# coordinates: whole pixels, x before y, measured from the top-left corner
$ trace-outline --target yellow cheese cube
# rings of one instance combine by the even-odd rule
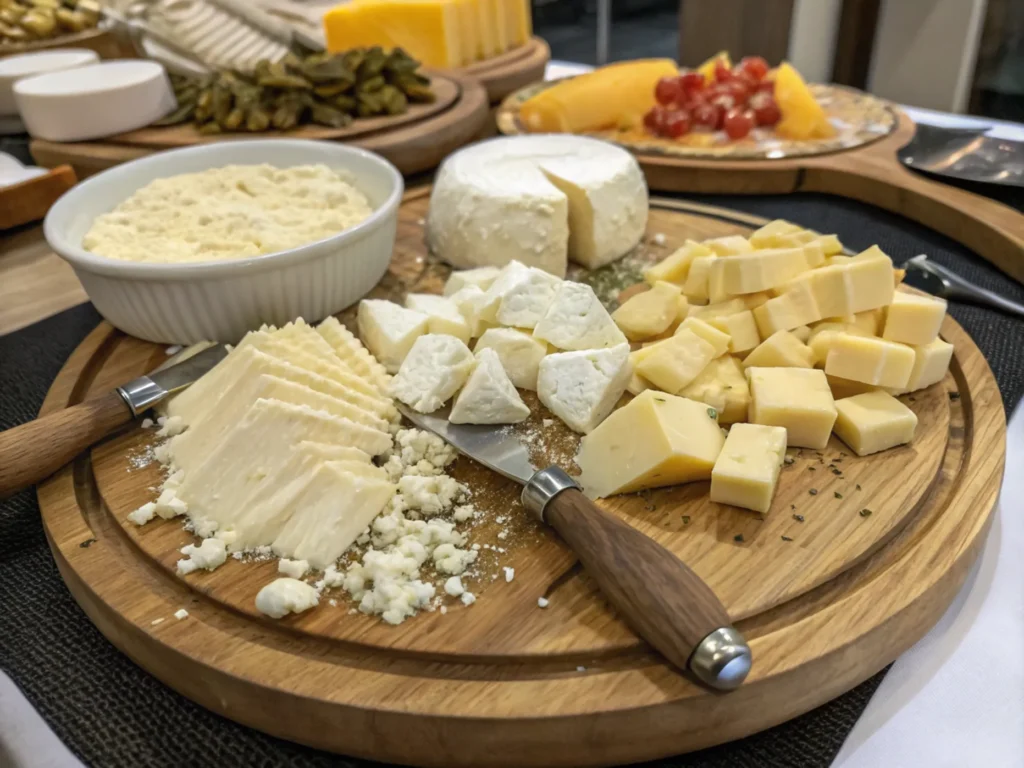
[[[852,256],[837,254],[838,255],[827,256],[825,262],[825,266],[840,266],[848,264],[852,262],[853,258]]]
[[[765,368],[751,367],[746,370],[751,394],[751,405],[749,411],[749,422],[787,428],[787,445],[818,449],[825,449],[836,418],[835,404],[824,373],[820,370],[801,368]]]
[[[685,284],[692,261],[697,257],[714,255],[712,251],[704,245],[688,240],[684,245],[655,265],[645,270],[643,274],[646,282],[652,285],[659,281],[671,282],[681,286]]]
[[[758,345],[743,361],[744,368],[757,367],[782,367],[809,368],[813,367],[812,351],[791,332],[785,331],[777,331]]]
[[[771,248],[776,247],[775,240],[778,236],[795,233],[801,231],[800,227],[790,222],[781,219],[777,219],[770,222],[754,232],[749,239],[752,245],[756,248]]]
[[[808,269],[804,248],[789,248],[755,251],[748,254],[741,254],[716,260],[710,264],[709,281],[720,280],[721,289],[729,295],[756,293],[785,283]]]
[[[717,356],[712,345],[689,330],[682,330],[669,339],[659,343],[652,352],[640,360],[636,369],[636,373],[663,391],[676,394],[686,386]]]
[[[851,303],[847,287],[846,276],[842,268],[838,266],[828,266],[808,271],[775,289],[783,294],[790,293],[812,294],[816,308],[817,320],[827,317],[836,317],[851,314]]]
[[[748,308],[742,298],[737,297],[725,301],[701,306],[696,306],[690,307],[687,317],[701,318],[706,321],[711,318],[731,315],[744,311]]]
[[[879,336],[884,323],[886,311],[885,307],[858,313],[852,316],[851,326],[860,330],[868,335]]]
[[[681,323],[676,332],[690,331],[710,344],[714,348],[715,357],[725,354],[729,348],[730,338],[728,334],[714,327],[704,320],[700,318],[689,317]]]
[[[442,68],[458,67],[473,59],[471,53],[464,50],[459,9],[457,0],[360,0],[360,2],[343,4],[330,9],[322,16],[327,47],[329,52],[341,52],[352,48],[378,45],[387,48],[401,47],[427,66]]]
[[[752,310],[764,304],[773,297],[771,293],[767,291],[748,294],[736,297],[743,301],[746,309]]]
[[[689,304],[685,295],[680,295],[677,299],[677,309],[675,321],[676,326],[687,318],[689,314]]]
[[[825,360],[825,372],[831,375],[883,387],[901,388],[907,385],[915,360],[915,353],[911,347],[873,337],[858,336],[844,331],[835,338]]]
[[[783,461],[787,444],[787,433],[783,427],[749,424],[735,424],[731,428],[713,469],[710,493],[710,499],[715,502],[740,507],[764,514],[769,511]]]
[[[649,390],[642,393],[613,413],[593,431],[582,439],[576,461],[582,471],[580,479],[585,490],[599,497],[708,479],[724,442],[714,409],[695,401]]]
[[[741,312],[725,316],[716,316],[708,319],[708,324],[730,336],[729,351],[735,354],[746,352],[753,349],[759,345],[761,340],[752,311],[745,310]]]
[[[889,390],[893,394],[900,394],[919,390],[942,381],[948,370],[954,351],[954,346],[938,338],[926,345],[913,347],[915,355],[915,361],[906,387]]]
[[[918,420],[913,411],[891,395],[882,391],[874,391],[839,400],[835,403],[838,414],[834,429],[837,436],[859,456],[867,455],[911,442],[914,436]]]
[[[660,280],[649,290],[634,295],[611,314],[613,319],[629,340],[636,341],[646,339],[664,332],[676,319],[680,294],[680,287]]]
[[[849,312],[829,312],[822,316],[828,316],[862,312],[891,304],[894,296],[894,284],[892,260],[876,246],[873,246],[855,257],[842,268],[845,270],[850,304]]]
[[[755,320],[762,338],[767,338],[779,330],[789,330],[821,319],[813,293],[805,283],[798,288],[771,299],[753,310]]]
[[[707,302],[708,294],[709,276],[712,262],[717,259],[716,255],[695,257],[691,262],[686,281],[682,290],[690,302]]]
[[[806,344],[811,335],[811,328],[806,325],[802,325],[795,328],[790,331],[797,339]]]
[[[834,256],[842,253],[843,247],[836,234],[829,234],[827,235],[818,235],[812,242],[820,246],[825,256],[828,257]]]
[[[852,323],[826,321],[815,324],[812,330],[807,344],[812,354],[812,364],[823,368],[829,352],[840,334],[847,333],[853,335],[864,336],[869,335]]]
[[[836,400],[874,391],[878,388],[871,385],[834,376],[830,376],[826,375],[827,380],[834,399]]]
[[[742,236],[738,235],[733,235],[706,240],[702,243],[714,252],[717,256],[729,256],[753,252],[754,248],[748,240]]]
[[[701,402],[716,409],[720,423],[725,424],[746,421],[750,400],[749,386],[743,369],[738,359],[728,354],[711,361],[704,370],[688,385],[680,392],[680,396]]]
[[[940,299],[897,291],[894,295],[892,303],[888,306],[882,338],[910,345],[920,346],[928,344],[937,337],[946,312],[946,302]]]

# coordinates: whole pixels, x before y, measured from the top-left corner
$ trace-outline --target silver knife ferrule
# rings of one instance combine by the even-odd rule
[[[701,681],[714,689],[726,691],[735,689],[745,680],[751,668],[752,660],[751,650],[742,634],[733,627],[724,627],[714,631],[704,638],[691,655],[688,665],[691,672]]]
[[[566,473],[557,466],[552,466],[545,469],[535,472],[526,483],[521,494],[521,500],[524,507],[533,514],[540,522],[544,523],[544,511],[548,503],[561,492],[570,488],[580,489],[579,485]]]
[[[169,393],[147,376],[142,376],[118,388],[117,392],[127,404],[133,416],[137,416],[163,399]]]

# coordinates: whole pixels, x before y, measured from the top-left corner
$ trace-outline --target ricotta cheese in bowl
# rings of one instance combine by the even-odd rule
[[[365,194],[357,188],[358,181],[321,164],[279,168],[264,163],[259,165],[233,165],[157,179],[132,194],[112,211],[97,218],[81,243],[85,250],[106,257],[138,262],[177,263],[235,259],[279,252],[324,239],[365,221],[374,212]]]

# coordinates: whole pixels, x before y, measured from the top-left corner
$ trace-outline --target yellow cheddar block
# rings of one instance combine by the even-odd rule
[[[533,34],[532,21],[532,13],[530,0],[505,0],[511,9],[512,23],[511,33],[513,46],[523,45],[530,40]]]
[[[593,431],[582,439],[576,460],[581,470],[580,482],[588,494],[603,497],[645,489],[708,479],[724,443],[724,438],[713,408],[693,400],[647,390],[613,413]]]
[[[752,350],[760,344],[761,340],[753,314],[751,310],[745,310],[741,312],[723,316],[716,316],[708,319],[708,324],[730,336],[729,351],[735,354],[739,354]]]
[[[728,354],[711,361],[704,370],[688,385],[680,392],[680,396],[701,402],[716,409],[720,424],[729,424],[746,421],[750,400],[750,392],[744,371],[738,359]]]
[[[714,350],[716,357],[725,354],[729,348],[730,338],[728,334],[714,327],[703,318],[689,317],[681,323],[676,332],[690,331],[710,344]]]
[[[525,101],[520,108],[520,116],[528,131],[542,133],[560,132],[577,133],[627,125],[640,125],[645,114],[655,105],[654,89],[659,78],[679,75],[677,65],[671,59],[649,59],[630,61],[611,65],[564,81],[542,91]]]
[[[636,368],[636,373],[663,391],[676,394],[690,383],[717,356],[713,346],[690,330],[682,330],[669,339],[658,343],[649,354],[640,359]]]
[[[734,235],[710,239],[703,241],[703,245],[707,247],[718,256],[729,256],[754,252],[754,247],[747,238],[740,235]]]
[[[802,284],[795,289],[771,299],[753,310],[755,320],[762,338],[767,338],[779,330],[789,330],[815,322],[821,318],[813,293],[807,284]]]
[[[859,336],[844,332],[835,337],[825,361],[825,370],[827,374],[882,387],[901,388],[907,386],[916,356],[912,347],[873,337]]]
[[[442,68],[458,67],[474,59],[473,52],[463,49],[462,21],[458,0],[362,0],[330,8],[322,17],[327,47],[329,52],[341,52],[355,47],[380,46],[386,48],[400,47],[427,66]]]
[[[787,446],[787,431],[782,427],[751,424],[735,424],[731,428],[713,469],[710,492],[710,499],[715,502],[740,507],[764,514],[769,511]]]
[[[809,368],[813,367],[813,354],[810,348],[801,342],[791,331],[777,331],[758,345],[743,361],[744,368],[759,367],[778,367]]]
[[[640,341],[662,333],[676,320],[680,293],[679,286],[659,280],[651,290],[634,295],[612,313],[612,318],[630,341]]]
[[[685,284],[692,262],[696,257],[713,255],[712,251],[704,245],[688,240],[684,245],[655,265],[645,270],[643,274],[646,282],[652,285],[659,281],[671,282],[681,286]]]
[[[834,429],[837,436],[860,457],[912,442],[918,421],[913,411],[890,394],[882,391],[874,391],[839,400],[835,403],[838,414]]]
[[[919,390],[942,381],[948,370],[954,351],[954,346],[937,337],[929,344],[912,347],[915,354],[914,364],[907,384],[903,388],[889,389],[892,394],[900,394]]]
[[[709,282],[718,279],[724,292],[730,295],[755,293],[765,291],[789,281],[809,269],[804,248],[765,249],[718,259],[710,263]]]
[[[892,303],[888,306],[882,338],[910,345],[920,346],[928,344],[937,338],[946,313],[946,301],[936,298],[906,293],[900,290],[894,294]]]
[[[483,10],[484,16],[489,22],[493,31],[493,42],[496,47],[497,55],[509,49],[509,36],[501,0],[478,0]]]
[[[457,6],[459,18],[460,30],[462,37],[462,49],[466,64],[470,64],[483,59],[485,56],[483,40],[483,31],[480,24],[480,14],[479,5],[482,0],[457,0]],[[366,0],[354,0],[361,3]]]
[[[696,302],[703,303],[708,301],[709,295],[709,277],[712,263],[718,259],[717,255],[695,257],[691,262],[686,281],[684,285],[683,292],[691,303]]]
[[[752,233],[749,239],[750,243],[756,248],[760,249],[778,247],[776,244],[778,237],[797,233],[801,231],[800,227],[788,221],[782,219],[778,219],[770,222]]]
[[[784,427],[787,431],[787,445],[817,449],[825,449],[836,418],[835,403],[825,375],[821,370],[802,368],[765,368],[751,367],[746,370],[751,394],[749,419],[752,423]]]

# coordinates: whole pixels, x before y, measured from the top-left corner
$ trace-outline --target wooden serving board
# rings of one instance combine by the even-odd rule
[[[540,37],[532,37],[526,44],[510,50],[496,57],[465,67],[460,70],[477,78],[484,86],[492,104],[497,104],[510,94],[527,85],[542,79],[551,54],[548,44]]]
[[[214,572],[178,578],[174,571],[179,548],[192,540],[177,521],[156,521],[138,529],[125,516],[151,498],[160,473],[144,460],[154,433],[132,428],[98,446],[39,487],[40,508],[51,549],[68,587],[91,619],[112,642],[160,680],[211,710],[271,734],[320,748],[387,762],[435,766],[592,766],[647,760],[739,738],[808,711],[873,675],[920,638],[947,609],[984,541],[1003,473],[1005,422],[999,391],[983,356],[960,326],[947,317],[941,334],[956,347],[952,368],[942,383],[903,398],[921,420],[912,445],[860,459],[834,437],[824,452],[792,449],[768,517],[709,502],[706,482],[609,499],[604,506],[678,554],[714,588],[752,645],[754,664],[749,681],[733,694],[709,693],[663,663],[616,617],[559,539],[524,514],[514,484],[461,457],[451,472],[473,490],[473,502],[485,513],[469,530],[470,540],[485,546],[468,587],[480,597],[471,607],[449,599],[446,612],[423,613],[396,628],[355,612],[340,589],[325,594],[315,610],[279,621],[266,620],[253,609],[256,592],[274,577],[276,564],[229,561]],[[65,407],[150,370],[167,358],[163,347],[132,339],[103,323],[74,352],[48,393],[43,412]],[[764,221],[718,208],[655,200],[645,245],[617,264],[587,277],[601,294],[612,295],[683,240],[750,232]],[[400,211],[399,235],[392,266],[373,295],[398,299],[408,291],[438,291],[449,271],[427,254],[422,241],[427,192],[410,191]],[[536,409],[528,424],[518,427],[540,454],[569,468],[578,438]],[[516,569],[513,582],[500,575],[503,565]],[[190,615],[179,622],[172,615],[183,606]]]
[[[434,105],[414,106],[416,119],[406,119],[406,115],[395,118],[380,118],[354,122],[355,133],[344,136],[326,129],[305,126],[292,132],[283,133],[237,134],[230,137],[212,137],[218,140],[249,139],[277,135],[287,138],[335,139],[379,153],[395,164],[403,174],[413,174],[434,168],[450,153],[475,139],[490,118],[488,94],[476,78],[457,72],[446,72],[443,76],[437,75],[440,109]],[[150,128],[94,142],[62,143],[34,139],[29,147],[36,164],[46,167],[67,164],[72,166],[80,178],[163,149],[197,143],[210,137],[199,136],[189,125],[158,129]],[[364,122],[373,126],[365,132],[359,125]]]

